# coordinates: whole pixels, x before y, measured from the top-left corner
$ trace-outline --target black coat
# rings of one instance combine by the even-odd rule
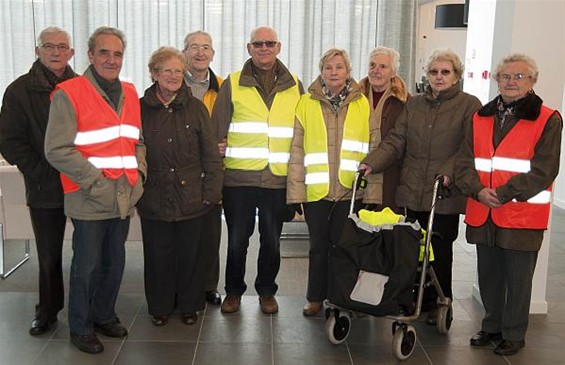
[[[11,164],[17,166],[24,176],[26,191],[26,199],[28,206],[36,208],[58,208],[63,207],[63,192],[58,171],[53,168],[47,161],[44,152],[44,141],[49,114],[50,100],[50,94],[54,87],[48,82],[41,65],[38,59],[32,66],[29,73],[21,76],[8,86],[4,94],[0,116],[0,154]],[[75,76],[74,72],[68,67],[65,74]]]
[[[191,95],[189,88],[183,83],[176,97],[167,108],[156,97],[156,83],[147,89],[141,100],[141,113],[144,142],[146,147],[147,175],[143,195],[137,207],[141,218],[168,221],[175,221],[195,218],[205,214],[221,201],[221,193],[223,178],[222,163],[217,144],[216,131],[209,118],[209,114],[203,103]],[[203,204],[203,200],[210,201],[210,205]]]

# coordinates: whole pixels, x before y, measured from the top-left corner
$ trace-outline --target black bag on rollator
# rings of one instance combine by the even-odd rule
[[[350,310],[377,316],[408,314],[413,310],[413,289],[419,263],[420,241],[423,237],[419,223],[410,221],[402,216],[398,223],[374,226],[363,221],[355,214],[351,214],[346,222],[334,232],[329,258],[328,301],[333,305]]]

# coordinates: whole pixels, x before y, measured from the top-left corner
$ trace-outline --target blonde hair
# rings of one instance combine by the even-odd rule
[[[319,65],[320,72],[324,71],[323,70],[324,65],[327,61],[335,56],[339,56],[338,55],[342,56],[345,62],[347,73],[351,73],[352,68],[349,56],[347,52],[343,49],[335,48],[330,48],[329,50],[325,51],[320,60]]]
[[[427,64],[425,68],[426,74],[429,70],[433,62],[441,61],[445,62],[449,62],[452,64],[454,72],[458,79],[462,79],[464,69],[463,65],[458,55],[453,51],[448,49],[446,50],[435,50],[430,56]]]
[[[174,47],[163,46],[159,48],[153,52],[149,60],[148,65],[149,70],[151,79],[154,83],[155,80],[153,76],[156,73],[160,71],[160,65],[164,62],[170,59],[175,57],[181,61],[183,74],[187,71],[188,67],[186,59],[180,50]]]

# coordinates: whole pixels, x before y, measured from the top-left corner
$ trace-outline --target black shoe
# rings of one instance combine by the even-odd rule
[[[103,345],[95,334],[85,335],[78,335],[70,334],[70,341],[81,351],[92,354],[101,353],[104,349]]]
[[[49,331],[52,324],[56,323],[57,322],[57,318],[49,319],[50,320],[35,318],[32,322],[29,330],[29,334],[33,336],[37,336],[45,333]]]
[[[519,350],[525,346],[525,341],[523,340],[519,341],[503,340],[494,350],[495,353],[499,355],[506,356],[512,355],[516,354]]]
[[[128,331],[125,327],[121,325],[118,319],[117,319],[112,322],[101,324],[94,323],[94,330],[108,337],[119,338],[124,337],[128,335]]]
[[[168,322],[168,316],[153,316],[151,320],[153,324],[154,325],[160,327],[158,326],[163,326],[167,324]]]
[[[502,335],[500,332],[496,333],[491,333],[484,331],[481,330],[473,336],[470,340],[470,345],[474,347],[480,347],[484,346],[491,345],[493,341],[498,341],[502,340]]]
[[[210,291],[206,291],[206,293],[205,297],[207,302],[213,305],[220,305],[222,301],[222,299],[220,293],[216,290],[212,290]]]
[[[196,323],[198,318],[197,314],[195,313],[185,313],[183,314],[182,315],[182,322],[187,325],[191,325]]]

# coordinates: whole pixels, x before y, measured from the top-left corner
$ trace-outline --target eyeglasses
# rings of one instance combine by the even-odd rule
[[[509,82],[510,80],[514,80],[515,82],[519,82],[532,77],[519,72],[518,74],[511,75],[509,74],[503,74],[498,76],[498,80],[502,82]]]
[[[52,52],[56,49],[62,52],[66,52],[69,51],[70,47],[69,45],[65,44],[57,44],[57,45],[50,43],[46,43],[39,46],[43,49],[43,50],[48,52]]]
[[[206,45],[193,44],[186,47],[185,50],[189,50],[191,52],[195,53],[199,51],[200,50],[204,52],[212,51],[212,47],[210,45],[204,44]]]
[[[252,44],[254,48],[261,48],[264,46],[271,48],[275,47],[278,43],[277,41],[254,41],[250,43]]]
[[[448,76],[451,74],[452,70],[448,69],[443,69],[439,70],[435,69],[428,70],[428,75],[433,76],[437,76],[440,72],[442,76]]]
[[[163,69],[158,71],[163,75],[167,77],[174,76],[181,76],[184,74],[182,70],[178,69]]]

